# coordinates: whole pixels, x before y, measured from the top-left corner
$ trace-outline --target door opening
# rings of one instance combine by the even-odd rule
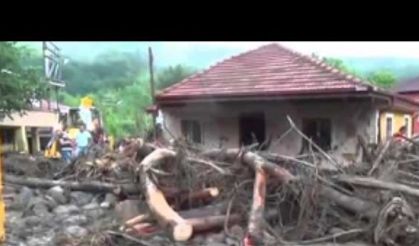
[[[239,117],[240,140],[240,145],[246,145],[244,146],[255,144],[255,143],[262,144],[265,142],[265,118],[263,113],[253,113],[251,114],[244,114]]]

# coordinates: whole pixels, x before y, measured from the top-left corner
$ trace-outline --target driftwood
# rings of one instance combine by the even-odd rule
[[[219,189],[215,187],[210,187],[201,190],[189,192],[190,191],[184,191],[176,189],[174,189],[162,188],[162,192],[165,194],[166,198],[169,202],[169,203],[173,203],[181,207],[184,207],[185,205],[194,206],[204,203],[208,203],[210,202],[219,195]]]
[[[415,189],[410,187],[406,185],[401,184],[392,182],[386,182],[372,178],[368,177],[352,176],[337,176],[336,180],[350,184],[355,185],[371,188],[389,190],[401,192],[406,194],[409,195],[419,198],[419,189]]]
[[[326,186],[322,186],[320,191],[320,195],[324,196],[335,203],[339,206],[347,210],[357,214],[371,219],[375,218],[378,212],[378,208],[375,203],[370,202],[351,196],[346,195],[332,188]]]
[[[176,153],[167,149],[157,149],[143,159],[140,165],[140,179],[142,183],[142,188],[145,195],[147,204],[152,214],[163,228],[169,231],[174,240],[179,241],[186,241],[192,236],[193,230],[191,225],[187,224],[185,220],[176,212],[171,208],[162,192],[160,191],[149,177],[148,170],[154,166],[168,159],[175,159]]]
[[[255,173],[255,178],[253,192],[253,199],[248,224],[248,231],[247,240],[248,240],[254,243],[259,244],[263,242],[263,229],[262,227],[264,219],[264,213],[266,192],[267,176],[263,170],[260,170]]]
[[[204,217],[224,215],[226,211],[227,207],[227,203],[217,203],[219,204],[208,205],[203,207],[197,208],[181,211],[178,212],[181,217],[185,219]],[[134,225],[140,223],[150,222],[154,222],[154,218],[151,214],[147,213],[148,214],[141,214],[135,217],[128,220],[124,223],[124,227],[120,229],[124,231],[124,228],[132,227]]]
[[[388,150],[392,142],[392,139],[390,139],[386,141],[385,145],[381,148],[379,153],[377,157],[374,161],[371,169],[368,173],[369,176],[371,176],[378,167],[381,162],[383,159],[385,154]]]
[[[233,160],[240,158],[245,164],[249,166],[256,171],[260,170],[264,170],[268,174],[278,178],[281,182],[286,183],[293,180],[298,179],[287,170],[273,163],[267,161],[258,155],[254,153],[250,152],[244,152],[240,149],[230,148],[232,149],[221,150],[223,149],[216,149],[204,151],[202,154],[207,157],[212,159]]]

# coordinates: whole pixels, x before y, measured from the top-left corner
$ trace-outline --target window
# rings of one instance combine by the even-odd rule
[[[404,125],[406,129],[406,136],[410,138],[411,137],[412,129],[411,117],[409,115],[405,115],[404,118]]]
[[[331,120],[329,119],[303,119],[303,133],[321,148],[326,151],[331,149]],[[309,144],[307,141],[303,141],[303,151],[304,151],[308,150]]]
[[[393,121],[394,118],[392,114],[387,114],[386,119],[386,138],[392,137],[394,133],[394,128],[393,130],[394,126]]]
[[[181,124],[182,132],[183,136],[187,139],[185,140],[195,143],[201,143],[201,127],[198,121],[194,120],[182,120]]]

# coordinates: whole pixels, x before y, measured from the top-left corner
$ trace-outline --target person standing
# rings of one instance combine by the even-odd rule
[[[76,136],[76,146],[77,144],[76,156],[79,157],[87,154],[88,150],[89,147],[92,140],[92,137],[89,131],[86,130],[86,126],[83,124],[81,124],[79,133]]]
[[[71,140],[66,132],[62,132],[60,135],[59,141],[60,145],[60,150],[62,158],[66,163],[67,164],[69,164],[70,163],[72,159],[73,149],[73,144]]]

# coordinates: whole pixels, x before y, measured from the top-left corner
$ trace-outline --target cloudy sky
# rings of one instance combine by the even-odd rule
[[[178,64],[187,64],[198,67],[208,66],[220,60],[236,54],[272,42],[56,42],[57,45],[62,48],[63,52],[73,57],[80,59],[87,59],[92,58],[100,53],[112,50],[131,51],[137,51],[146,55],[147,47],[151,46],[155,54],[156,63],[164,66]],[[419,42],[278,42],[285,46],[305,54],[310,54],[315,53],[321,56],[336,57],[340,58],[363,57],[411,58],[415,58],[419,59]],[[40,42],[32,42],[29,44],[38,49],[41,47]]]

